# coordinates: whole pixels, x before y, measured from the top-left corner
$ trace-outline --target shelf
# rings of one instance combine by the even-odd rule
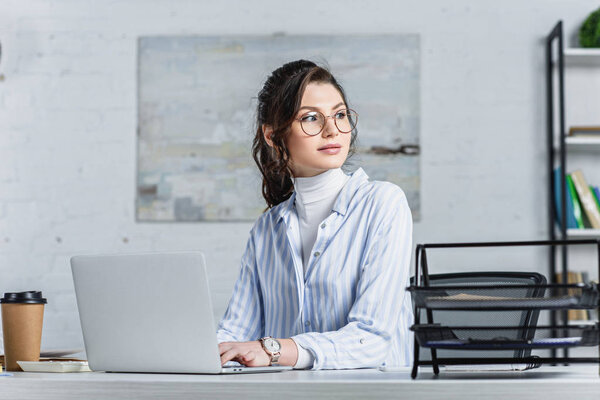
[[[567,136],[565,139],[565,144],[567,151],[600,151],[600,137],[578,137]],[[560,144],[555,142],[554,147],[554,151],[560,152]]]
[[[592,147],[596,147],[600,150],[600,134],[599,137],[566,137],[565,140],[566,145],[570,148],[578,148],[583,147],[587,148]]]
[[[600,66],[600,49],[576,48],[569,48],[564,50],[564,59],[566,64],[573,65],[589,65],[591,66],[596,65]]]
[[[600,62],[600,48],[568,48],[564,50],[565,56],[571,58],[583,57],[588,58],[592,58],[596,57]]]
[[[600,238],[600,229],[567,229],[567,236],[570,238]]]

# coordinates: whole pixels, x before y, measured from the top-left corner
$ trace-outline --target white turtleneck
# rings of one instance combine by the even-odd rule
[[[294,178],[294,188],[296,192],[295,204],[298,218],[301,243],[302,245],[302,257],[304,274],[306,275],[307,267],[311,252],[317,236],[319,225],[331,212],[336,199],[342,188],[350,178],[339,168],[328,170],[327,171],[312,177],[302,177]]]

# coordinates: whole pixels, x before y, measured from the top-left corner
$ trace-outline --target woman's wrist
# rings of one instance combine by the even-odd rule
[[[298,349],[296,343],[291,339],[278,339],[281,345],[280,356],[278,364],[286,366],[293,366],[296,364],[298,356]]]

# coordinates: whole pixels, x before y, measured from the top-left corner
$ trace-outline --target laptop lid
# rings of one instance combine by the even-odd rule
[[[128,372],[201,373],[221,373],[221,367],[204,256],[199,252],[183,252],[179,253],[78,256],[70,258],[79,313],[89,365],[92,370]]]

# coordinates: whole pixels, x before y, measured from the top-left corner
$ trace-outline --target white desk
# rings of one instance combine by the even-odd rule
[[[0,377],[0,399],[78,399],[234,399],[238,400],[263,399],[369,399],[378,398],[422,400],[471,399],[535,400],[600,399],[600,382],[597,365],[573,365],[566,367],[544,367],[523,372],[483,373],[471,373],[443,372],[435,379],[429,369],[423,369],[416,380],[411,380],[408,372],[382,372],[375,370],[315,371],[293,371],[278,373],[219,376],[203,375],[132,374],[100,373],[16,373],[11,377]]]

